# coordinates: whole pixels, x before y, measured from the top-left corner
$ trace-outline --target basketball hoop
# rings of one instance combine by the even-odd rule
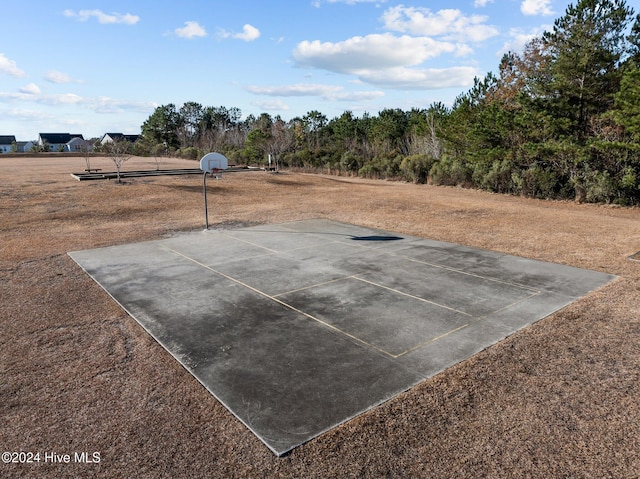
[[[216,152],[209,153],[202,157],[200,161],[200,168],[203,172],[203,189],[205,212],[205,220],[206,230],[209,230],[207,195],[206,182],[207,173],[209,174],[217,179],[221,179],[222,171],[228,168],[228,161],[225,156]]]
[[[213,153],[209,153],[202,157],[200,161],[200,169],[205,172],[211,173],[215,170],[223,170],[228,169],[228,162],[227,158],[223,155],[214,151]]]

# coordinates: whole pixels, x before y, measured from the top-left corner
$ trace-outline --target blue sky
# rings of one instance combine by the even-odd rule
[[[563,14],[569,2],[562,0],[452,0],[448,1],[388,0],[204,0],[158,1],[22,0],[3,4],[3,24],[0,30],[0,135],[15,135],[20,140],[35,140],[40,132],[82,133],[87,139],[108,132],[139,133],[142,124],[158,105],[194,101],[206,106],[238,107],[245,116],[265,112],[287,120],[317,109],[330,119],[350,109],[358,117],[367,112],[374,115],[384,108],[425,108],[438,100],[449,106],[457,95],[468,90],[475,78],[497,70],[501,55],[508,50],[519,51],[526,40],[539,35]]]

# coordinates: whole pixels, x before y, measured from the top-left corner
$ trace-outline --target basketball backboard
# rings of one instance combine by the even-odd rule
[[[228,162],[227,158],[223,155],[217,152],[213,152],[207,154],[201,158],[200,163],[200,169],[207,173],[211,173],[215,170],[223,170],[228,169]]]

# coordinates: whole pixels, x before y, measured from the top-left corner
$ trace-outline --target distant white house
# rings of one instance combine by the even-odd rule
[[[80,134],[58,133],[39,133],[38,144],[42,149],[43,147],[48,151],[52,152],[67,151],[83,151],[81,150],[70,150],[68,146],[69,142],[75,138],[78,138],[84,141],[84,137]]]
[[[47,151],[56,152],[78,152],[93,151],[93,141],[86,141],[81,134],[57,133],[40,133],[37,141],[16,141],[15,135],[0,135],[0,154],[12,152],[24,152],[28,153],[33,151],[35,147],[44,148],[46,144]]]
[[[0,153],[8,153],[12,151],[12,147],[15,142],[16,144],[16,139],[14,135],[0,135]]]
[[[105,133],[101,139],[100,144],[102,145],[116,141],[128,141],[134,143],[139,139],[140,135],[127,135],[120,133]]]
[[[18,141],[17,144],[18,152],[32,152],[35,145],[35,143],[31,141]]]
[[[66,143],[65,147],[65,151],[74,152],[89,152],[93,151],[93,144],[89,141],[85,140],[81,137],[75,137],[70,140]]]

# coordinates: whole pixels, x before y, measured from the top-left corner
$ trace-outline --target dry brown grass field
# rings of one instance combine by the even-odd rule
[[[619,279],[437,376],[279,458],[272,453],[185,370],[68,257],[69,251],[155,239],[205,228],[201,176],[133,178],[122,184],[107,180],[78,182],[69,173],[85,169],[83,157],[0,158],[0,452],[40,452],[40,463],[0,463],[0,477],[213,478],[382,478],[640,478],[640,262],[628,258],[640,250],[640,209],[544,201],[460,189],[285,172],[226,173],[220,181],[208,180],[210,227],[224,228],[311,218],[325,218],[616,274]],[[154,159],[132,158],[124,166],[124,170],[155,169]],[[75,463],[74,452],[99,452],[99,463]],[[196,162],[164,160],[161,167],[197,167]],[[91,166],[113,171],[110,159],[94,158]],[[52,463],[51,453],[71,455],[69,464]]]

